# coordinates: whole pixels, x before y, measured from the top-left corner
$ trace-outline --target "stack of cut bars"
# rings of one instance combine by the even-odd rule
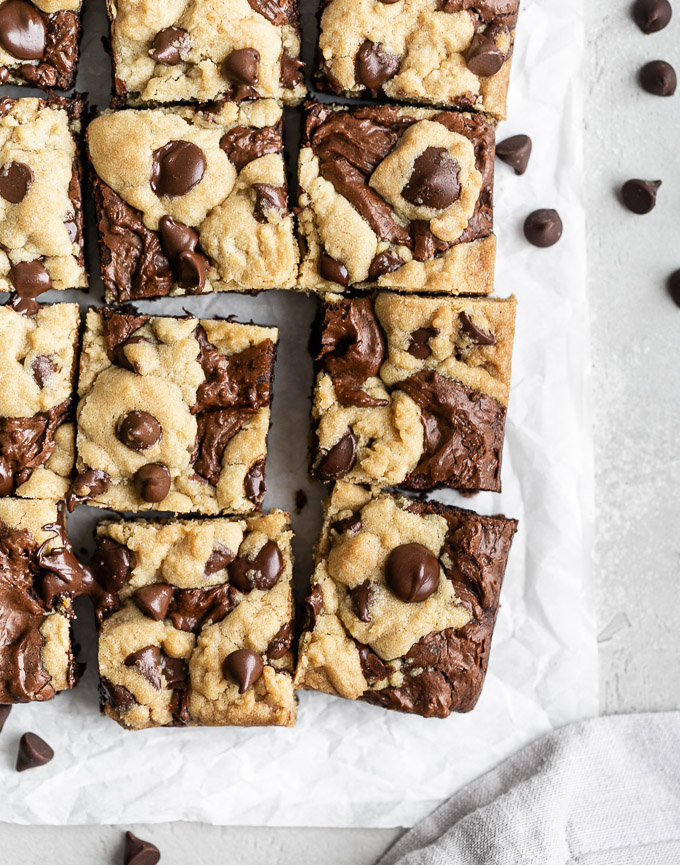
[[[112,107],[91,120],[85,135],[98,226],[101,273],[108,305],[88,311],[74,402],[79,315],[76,304],[38,305],[41,290],[85,287],[80,157],[81,96],[0,101],[0,287],[14,295],[0,311],[0,352],[9,385],[0,396],[0,624],[11,637],[0,649],[0,703],[48,699],[78,679],[68,634],[73,598],[83,592],[92,598],[99,626],[100,691],[105,712],[127,728],[195,724],[294,724],[297,688],[311,689],[430,717],[473,708],[481,692],[505,568],[516,523],[394,491],[498,491],[514,332],[515,299],[493,300],[493,185],[495,122],[503,118],[519,0],[326,0],[320,11],[318,88],[346,97],[388,97],[366,108],[307,102],[299,161],[298,246],[286,185],[281,112],[306,98],[295,0],[196,0],[179,14],[172,4],[109,0],[115,91]],[[123,302],[164,296],[275,288],[317,292],[320,307],[311,343],[316,367],[310,472],[315,479],[331,483],[295,670],[290,518],[281,510],[262,515],[267,441],[278,331],[249,323],[143,314]],[[41,9],[25,0],[0,0],[0,82],[71,85],[80,30],[77,10]],[[132,513],[153,510],[185,515],[185,519],[109,519],[99,524],[92,566],[79,565],[63,530],[64,509],[85,503]],[[70,55],[54,53],[59,15],[76,34]],[[29,20],[33,42],[16,35]]]

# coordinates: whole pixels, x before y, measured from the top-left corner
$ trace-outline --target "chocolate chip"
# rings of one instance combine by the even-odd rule
[[[255,503],[260,504],[265,492],[265,479],[264,475],[265,467],[265,460],[257,460],[250,468],[245,478],[244,483],[245,492],[248,499]]]
[[[306,506],[308,502],[308,497],[304,490],[298,489],[295,494],[295,513],[299,515]]]
[[[357,444],[356,439],[352,432],[348,431],[322,458],[320,463],[316,470],[316,475],[322,480],[336,480],[345,476],[353,467],[356,461],[357,452]]]
[[[423,360],[428,358],[431,354],[431,350],[429,346],[429,340],[437,336],[438,330],[431,328],[422,327],[412,332],[409,344],[407,348],[407,352],[417,359]]]
[[[665,97],[674,95],[677,87],[677,78],[675,70],[669,63],[659,60],[647,63],[640,71],[640,82],[643,88],[651,94]]]
[[[26,195],[28,190],[34,179],[34,174],[30,167],[24,163],[18,162],[12,162],[0,171],[0,194],[4,199],[13,204],[17,204],[21,202]]]
[[[330,527],[339,534],[347,533],[356,534],[362,529],[362,522],[360,514],[353,514],[349,517],[335,522]]]
[[[410,177],[401,194],[411,204],[437,210],[444,210],[458,200],[461,190],[459,181],[460,167],[444,147],[429,147],[416,158]]]
[[[4,84],[8,81],[9,77],[9,70],[4,66],[0,66],[0,84]]]
[[[40,307],[35,300],[38,296],[52,288],[52,283],[48,272],[39,260],[24,262],[19,262],[13,265],[10,270],[10,277],[16,296],[12,303],[12,308],[23,314],[35,314]]]
[[[151,503],[157,503],[163,500],[167,495],[170,489],[171,483],[171,478],[170,473],[166,466],[159,463],[144,464],[134,475],[134,485],[138,495],[145,501]]]
[[[21,738],[18,751],[16,763],[16,771],[21,772],[29,769],[38,767],[46,764],[52,760],[54,756],[54,751],[44,740],[35,734],[29,732],[24,734]]]
[[[252,48],[245,48],[233,51],[225,57],[222,63],[222,73],[225,78],[232,82],[249,86],[257,85],[259,80],[259,71],[260,55],[258,51]]]
[[[224,677],[238,685],[240,694],[244,693],[261,677],[264,666],[261,656],[256,652],[246,649],[241,649],[228,654],[224,661],[222,669]]]
[[[125,665],[129,667],[133,666],[137,668],[140,673],[155,689],[160,690],[161,686],[161,649],[155,646],[148,646],[130,654],[125,659]]]
[[[362,44],[357,55],[355,63],[355,75],[357,82],[376,94],[383,84],[398,73],[400,66],[400,58],[384,49],[382,44],[373,42],[367,39]]]
[[[483,33],[477,33],[473,38],[467,56],[467,68],[475,75],[479,77],[490,77],[499,72],[505,61],[505,56],[495,43]]]
[[[274,660],[278,660],[284,657],[290,649],[292,638],[292,623],[289,622],[282,626],[270,643],[267,649],[266,653],[269,659]]]
[[[212,552],[208,559],[204,568],[204,572],[205,576],[210,576],[227,567],[236,558],[235,553],[223,546],[221,546]]]
[[[393,272],[403,266],[405,262],[398,256],[391,252],[384,252],[377,255],[373,260],[369,269],[369,280],[377,280],[381,275]]]
[[[638,26],[645,34],[649,34],[657,32],[665,28],[670,22],[672,15],[672,8],[669,0],[636,0],[633,9],[634,18]]]
[[[194,293],[201,293],[205,285],[209,263],[207,258],[203,255],[199,253],[191,251],[180,252],[177,264],[177,279],[179,286]]]
[[[206,171],[207,163],[203,151],[194,143],[182,140],[173,140],[153,152],[152,171],[150,182],[151,188],[157,196],[180,196],[187,193],[200,182]]]
[[[15,58],[25,60],[35,60],[43,58],[46,45],[46,29],[44,19],[33,5],[23,0],[10,0],[0,7],[0,45]]]
[[[78,474],[74,480],[67,496],[67,507],[70,513],[73,511],[75,505],[80,501],[92,500],[108,490],[110,482],[110,477],[106,472],[96,469],[86,469]]]
[[[231,564],[229,569],[230,583],[237,589],[243,593],[247,593],[254,589],[269,590],[277,583],[284,567],[283,557],[277,544],[273,541],[268,540],[253,560],[246,557],[239,557]]]
[[[324,251],[322,251],[319,258],[319,273],[322,279],[339,284],[345,287],[349,284],[349,278],[348,271],[345,265],[330,256]]]
[[[181,62],[180,49],[186,52],[190,51],[191,43],[189,35],[185,29],[174,27],[169,27],[160,31],[154,39],[152,50],[149,52],[152,59],[167,65],[176,65]]]
[[[160,621],[165,618],[174,594],[174,587],[167,584],[158,583],[142,587],[133,594],[132,599],[140,610],[147,616],[155,621]]]
[[[146,450],[154,445],[161,439],[162,433],[161,425],[155,417],[146,411],[132,411],[125,415],[118,424],[117,435],[122,444],[134,451],[138,452]]]
[[[121,685],[114,684],[107,679],[101,678],[98,688],[102,704],[108,703],[115,712],[122,715],[128,712],[137,702],[134,696],[128,689]]]
[[[350,595],[352,602],[353,611],[359,620],[365,623],[370,623],[369,607],[372,595],[372,586],[370,580],[365,580],[364,582],[355,587],[350,590]]]
[[[557,211],[550,209],[540,209],[531,213],[526,219],[524,225],[524,233],[527,240],[536,247],[547,248],[557,243],[562,235],[563,227],[561,219]]]
[[[428,548],[418,543],[407,543],[397,547],[389,554],[385,568],[386,583],[395,596],[407,603],[422,602],[431,596],[439,586],[440,576],[440,571],[438,559]]]
[[[253,188],[255,192],[255,198],[254,215],[256,220],[261,223],[268,223],[268,214],[271,210],[285,216],[288,212],[288,198],[286,188],[266,183],[254,183]]]
[[[160,852],[157,847],[149,842],[138,838],[132,833],[128,831],[126,835],[124,857],[124,865],[157,865],[160,859]]]
[[[289,53],[288,49],[284,47],[281,57],[281,65],[280,82],[284,88],[294,88],[304,82],[304,77],[301,70],[306,64],[298,58],[294,57]]]
[[[169,258],[176,259],[185,251],[195,251],[199,240],[198,233],[192,228],[174,220],[172,217],[165,215],[160,219],[159,228],[162,246]]]
[[[187,664],[183,659],[175,658],[171,658],[162,653],[161,660],[162,672],[166,680],[167,687],[172,688],[185,685],[188,675],[188,668]]]
[[[680,270],[676,270],[669,278],[668,283],[668,289],[672,298],[678,307],[680,307]]]
[[[497,143],[495,153],[499,159],[513,168],[516,175],[523,175],[526,171],[532,150],[532,141],[530,137],[526,135],[520,134],[508,138],[501,142]]]
[[[482,345],[494,345],[496,341],[494,335],[486,332],[477,327],[470,318],[466,312],[460,312],[459,319],[462,331],[467,335],[471,342]]]
[[[638,179],[632,179],[624,183],[621,192],[623,203],[632,212],[639,215],[647,214],[653,210],[656,204],[657,192],[663,181],[646,181]]]
[[[39,387],[43,388],[48,380],[51,378],[56,369],[56,366],[50,357],[45,355],[40,355],[33,360],[31,367],[31,373],[34,380]]]
[[[126,583],[133,568],[133,554],[126,546],[106,536],[100,536],[97,541],[97,546],[93,558],[92,563],[98,582],[111,592],[118,592]]]
[[[0,704],[0,731],[1,733],[10,714],[12,707],[12,705]]]

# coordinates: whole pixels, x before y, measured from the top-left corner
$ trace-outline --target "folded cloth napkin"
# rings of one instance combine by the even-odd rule
[[[606,717],[570,725],[534,743],[460,792],[404,836],[377,864],[386,865],[568,865],[680,865],[680,712]]]

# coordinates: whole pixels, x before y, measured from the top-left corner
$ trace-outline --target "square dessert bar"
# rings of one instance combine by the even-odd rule
[[[88,311],[80,369],[77,416],[77,475],[69,495],[69,507],[80,501],[127,511],[153,509],[181,513],[244,513],[260,510],[265,490],[265,461],[278,330],[226,320],[202,320],[189,316],[182,318],[144,316],[129,308],[118,312],[105,307]]]
[[[98,525],[94,569],[98,582],[116,597],[100,617],[99,650],[100,692],[105,712],[124,727],[138,729],[156,726],[210,725],[265,725],[294,726],[296,715],[291,644],[293,632],[292,554],[289,515],[278,510],[242,520],[104,522]]]
[[[314,432],[311,459],[311,475],[324,482],[338,479],[380,487],[399,486],[421,491],[446,486],[467,491],[486,490],[501,491],[501,462],[510,382],[516,299],[430,298],[381,293],[376,298],[332,296],[323,304],[312,340],[317,372],[313,401]]]
[[[282,108],[272,99],[238,104],[228,101],[201,110],[188,107],[114,111],[102,114],[90,123],[87,134],[98,222],[102,277],[108,301],[121,302],[136,298],[230,290],[238,291],[293,287],[297,278],[298,254],[288,202],[282,138]]]
[[[166,3],[161,0],[150,0],[142,4],[135,0],[107,0],[111,29],[111,47],[113,58],[116,93],[132,104],[198,101],[205,102],[225,97],[235,99],[270,97],[293,105],[301,102],[306,93],[300,62],[299,7],[297,0],[194,0],[190,3]]]
[[[348,97],[383,94],[392,99],[459,109],[476,109],[504,120],[519,0],[323,0],[320,10],[319,66],[317,73],[319,87]]]
[[[301,638],[295,686],[351,699],[359,699],[388,708],[429,717],[446,717],[452,712],[465,712],[474,708],[483,686],[504,572],[517,522],[502,516],[480,516],[471,511],[383,493],[374,497],[364,488],[339,481],[325,505],[325,519],[317,551],[311,594],[307,600],[308,622]]]
[[[299,230],[303,256],[298,287],[319,291],[338,291],[349,285],[391,287],[401,290],[453,294],[488,294],[492,292],[496,242],[493,233],[493,180],[495,140],[494,127],[479,115],[387,106],[349,109],[309,103],[299,160]]]
[[[0,84],[12,84],[27,85],[44,89],[58,88],[64,90],[70,90],[75,82],[81,27],[81,14],[82,0],[0,0]]]
[[[77,678],[78,669],[72,658],[70,635],[70,621],[73,616],[71,597],[67,594],[55,594],[51,565],[55,559],[64,558],[65,550],[60,541],[63,537],[60,512],[55,502],[0,499],[0,704],[50,700],[59,691],[73,687]]]
[[[8,305],[0,307],[0,368],[2,372],[2,386],[0,390],[0,497],[15,496],[34,499],[61,500],[68,491],[75,459],[75,425],[73,421],[73,396],[76,370],[75,359],[80,319],[79,307],[75,304],[60,304],[39,306],[31,300],[36,309],[17,312]]]
[[[81,166],[79,156],[80,119],[86,104],[80,95],[68,99],[63,97],[11,99],[7,97],[0,99],[0,291],[15,292],[20,298],[33,299],[50,288],[65,289],[87,287],[87,276],[84,264],[81,183]]]

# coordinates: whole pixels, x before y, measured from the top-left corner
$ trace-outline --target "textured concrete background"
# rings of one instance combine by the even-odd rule
[[[636,84],[636,72],[646,60],[664,58],[680,67],[680,3],[669,29],[645,38],[631,22],[629,0],[587,1],[588,61],[586,157],[589,224],[589,282],[592,308],[593,374],[596,456],[596,572],[600,638],[602,712],[612,713],[679,708],[680,696],[680,539],[677,522],[680,463],[677,440],[680,427],[680,312],[669,298],[664,285],[667,275],[680,267],[679,221],[680,179],[677,144],[680,139],[680,95],[666,100],[644,94]],[[129,827],[161,848],[165,865],[218,862],[222,865],[371,865],[398,836],[401,830],[247,829],[181,824]],[[27,827],[0,825],[0,862],[4,865],[105,865],[122,862],[122,830],[118,827]],[[627,178],[663,179],[657,210],[645,217],[630,215],[618,202],[618,188]]]

